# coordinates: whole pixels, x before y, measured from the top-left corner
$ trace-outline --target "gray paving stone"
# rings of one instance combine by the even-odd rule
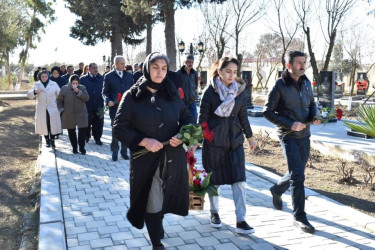
[[[90,241],[90,244],[92,248],[100,248],[104,247],[113,246],[113,243],[111,239],[109,238],[104,238],[102,239],[95,239]]]
[[[91,233],[86,233],[78,234],[78,239],[80,242],[84,241],[88,241],[99,238],[99,234],[96,232],[89,232]]]
[[[129,232],[119,232],[115,233],[112,233],[111,236],[113,241],[117,241],[124,240],[132,239],[133,238],[133,234]]]
[[[66,248],[65,235],[64,230],[64,226],[62,222],[58,222],[56,223],[40,224],[39,231],[39,250],[65,250]]]
[[[59,195],[60,193],[59,181],[58,180],[57,175],[45,175],[41,180],[41,195]]]
[[[196,239],[202,236],[198,233],[198,232],[194,230],[195,231],[182,232],[178,233],[179,235],[184,241],[189,240]]]
[[[204,237],[196,239],[196,241],[201,247],[212,246],[220,244],[220,243],[216,238],[211,236],[212,237]]]
[[[162,240],[163,245],[167,248],[170,247],[180,246],[185,244],[185,242],[179,237],[176,237],[172,238],[167,238]]]
[[[42,195],[41,197],[40,210],[40,223],[63,222],[63,217],[61,203],[60,196],[58,195]]]
[[[224,243],[226,244],[222,244],[214,246],[215,249],[218,250],[235,250],[240,249],[232,243]]]
[[[138,239],[133,239],[125,240],[125,243],[128,248],[137,247],[147,246],[149,245],[146,239],[142,238],[136,238]]]
[[[203,249],[197,244],[192,244],[188,245],[180,246],[176,247],[179,249],[177,250],[196,250]]]
[[[98,230],[99,234],[109,234],[119,232],[119,228],[116,226],[105,226],[103,227],[99,227]]]

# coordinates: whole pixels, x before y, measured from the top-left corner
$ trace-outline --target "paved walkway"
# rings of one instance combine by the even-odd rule
[[[51,151],[44,146],[42,156],[42,197],[41,208],[40,249],[65,249],[64,235],[66,237],[67,249],[78,249],[152,249],[146,229],[139,230],[131,226],[125,217],[129,204],[129,161],[122,159],[116,162],[111,162],[111,153],[109,147],[111,131],[108,117],[106,117],[102,146],[98,146],[91,140],[86,147],[87,152],[85,156],[78,154],[72,155],[68,137],[65,133],[57,142],[56,159]],[[284,211],[278,211],[273,208],[269,187],[278,177],[251,164],[247,164],[247,222],[255,228],[255,233],[250,235],[241,235],[234,232],[236,219],[230,186],[222,186],[220,193],[220,215],[224,226],[219,229],[211,228],[209,221],[209,205],[208,198],[203,211],[190,211],[188,216],[183,217],[167,214],[163,221],[166,237],[162,241],[168,250],[224,249],[228,250],[239,249],[375,249],[375,219],[326,198],[309,190],[307,192],[306,208],[310,221],[318,231],[313,235],[301,232],[292,225],[292,208],[289,191],[284,196]],[[196,151],[197,165],[201,164],[201,151]],[[341,216],[339,210],[345,212]]]

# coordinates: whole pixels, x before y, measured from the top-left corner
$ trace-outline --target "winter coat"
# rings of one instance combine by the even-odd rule
[[[198,82],[198,73],[193,69],[190,70],[190,74],[188,75],[184,68],[186,66],[183,66],[179,71],[178,69],[177,73],[180,77],[181,82],[180,85],[184,92],[184,96],[183,101],[184,101],[186,105],[191,105],[189,104],[194,103],[198,96],[197,92]]]
[[[104,82],[104,78],[103,76],[99,74],[94,77],[90,74],[89,74],[82,76],[80,79],[80,84],[86,87],[86,89],[90,97],[88,102],[86,102],[86,104],[88,112],[96,111],[104,106],[104,100],[102,95],[102,91]]]
[[[307,125],[306,128],[300,131],[296,131],[290,132],[293,124],[295,122],[307,123],[312,122],[317,113],[317,108],[315,103],[310,81],[309,81],[305,75],[301,77],[298,83],[292,78],[286,69],[282,74],[281,78],[277,80],[275,85],[269,94],[268,99],[265,105],[263,114],[268,120],[277,125],[278,133],[280,136],[288,132],[287,136],[302,138],[310,135],[310,125]]]
[[[88,127],[88,115],[86,106],[85,102],[89,101],[89,96],[86,90],[86,87],[82,85],[78,85],[79,92],[75,93],[69,86],[71,84],[63,86],[57,99],[58,108],[61,115],[61,121],[63,129],[75,129],[76,125],[80,128],[84,128]]]
[[[133,75],[134,82],[137,82],[139,78],[141,78],[143,74],[142,73],[139,69],[138,71],[134,72]]]
[[[61,90],[62,86],[66,85],[68,82],[65,77],[60,76],[57,78],[55,78],[51,76],[50,79],[51,80],[55,82],[59,85],[59,86]]]
[[[122,96],[134,83],[133,75],[128,72],[124,71],[123,71],[122,75],[122,79],[117,73],[115,69],[105,76],[104,81],[104,83],[102,93],[103,97],[105,100],[106,105],[108,105],[108,102],[111,101],[115,102],[118,101],[118,96],[119,92]],[[118,104],[115,104],[115,105],[109,108],[109,114],[112,121],[115,117],[118,106]]]
[[[35,133],[42,135],[48,135],[47,120],[46,111],[47,109],[50,117],[51,133],[53,135],[59,134],[62,132],[61,125],[60,115],[57,108],[56,98],[59,95],[60,89],[57,83],[53,81],[49,80],[49,81],[46,87],[39,81],[35,83],[33,87],[30,90],[27,95],[30,99],[36,98],[36,103],[35,126]],[[36,95],[34,91],[35,89],[42,90],[42,92]]]
[[[71,76],[73,75],[66,74],[62,76],[66,81],[68,84],[69,80],[70,76]]]
[[[245,160],[243,144],[244,142],[244,135],[248,138],[252,137],[252,132],[248,118],[246,103],[246,98],[244,90],[246,85],[238,83],[239,89],[235,101],[234,107],[229,117],[223,117],[219,116],[214,113],[216,109],[222,102],[212,80],[204,90],[200,106],[199,123],[207,122],[210,130],[214,132],[214,137],[212,141],[203,140],[202,159],[203,166],[207,172],[212,172],[211,183],[217,185],[228,184],[232,184],[237,182],[246,181],[245,168]]]
[[[137,145],[145,138],[153,138],[161,142],[167,141],[178,133],[181,127],[186,124],[193,123],[193,118],[187,107],[178,96],[177,91],[174,85],[170,80],[166,80],[161,88],[156,92],[154,104],[150,101],[153,94],[146,87],[146,78],[141,79],[130,90],[126,92],[122,100],[114,121],[113,129],[116,137],[128,147],[129,147],[132,153],[144,148]],[[155,153],[148,152],[147,154],[135,159],[130,159],[130,207],[127,216],[132,225],[140,229],[144,224],[144,216],[146,211],[147,203],[153,177],[158,166],[166,154],[167,160],[168,177],[166,181],[163,207],[162,213],[172,213],[184,216],[188,214],[188,208],[189,202],[188,195],[189,191],[185,151],[181,145],[177,147],[173,147],[166,145],[163,149]]]

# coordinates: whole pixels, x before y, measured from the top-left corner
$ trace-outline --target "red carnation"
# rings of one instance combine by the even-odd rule
[[[184,92],[182,88],[180,88],[182,87],[178,88],[179,95],[182,100],[184,97]]]
[[[203,135],[204,139],[205,139],[211,142],[212,141],[214,136],[214,132],[207,129],[203,131]]]
[[[195,186],[199,187],[200,185],[200,180],[198,179],[197,179],[193,180],[194,187]]]
[[[122,93],[117,93],[117,101],[120,102],[122,98]]]
[[[205,121],[201,123],[201,126],[203,130],[209,129],[208,128],[208,123]]]
[[[196,163],[197,159],[194,157],[190,157],[188,160],[188,164],[190,165],[194,165]]]
[[[312,84],[313,85],[315,86],[316,85],[316,81],[313,81]]]
[[[338,120],[341,120],[343,113],[341,109],[337,109],[336,111],[336,115]]]

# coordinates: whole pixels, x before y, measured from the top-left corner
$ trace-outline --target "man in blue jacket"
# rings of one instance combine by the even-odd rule
[[[111,126],[113,126],[113,121],[115,117],[120,100],[125,91],[127,91],[134,83],[133,75],[125,71],[125,58],[122,56],[116,56],[114,59],[115,69],[109,73],[105,76],[103,89],[102,93],[106,103],[109,107],[109,113],[111,121]],[[113,162],[118,160],[119,142],[114,133],[112,128],[112,140],[111,144],[112,158]],[[121,156],[125,159],[130,159],[127,153],[127,149],[123,143],[121,143]]]
[[[90,97],[89,101],[86,102],[88,117],[89,126],[87,130],[86,138],[86,142],[89,142],[92,133],[96,144],[100,146],[104,144],[101,142],[102,132],[103,134],[104,117],[101,118],[98,114],[98,110],[103,108],[104,104],[104,100],[102,95],[103,83],[104,79],[103,76],[98,73],[98,66],[94,63],[89,63],[89,74],[85,75],[80,78],[80,84],[84,85]]]

